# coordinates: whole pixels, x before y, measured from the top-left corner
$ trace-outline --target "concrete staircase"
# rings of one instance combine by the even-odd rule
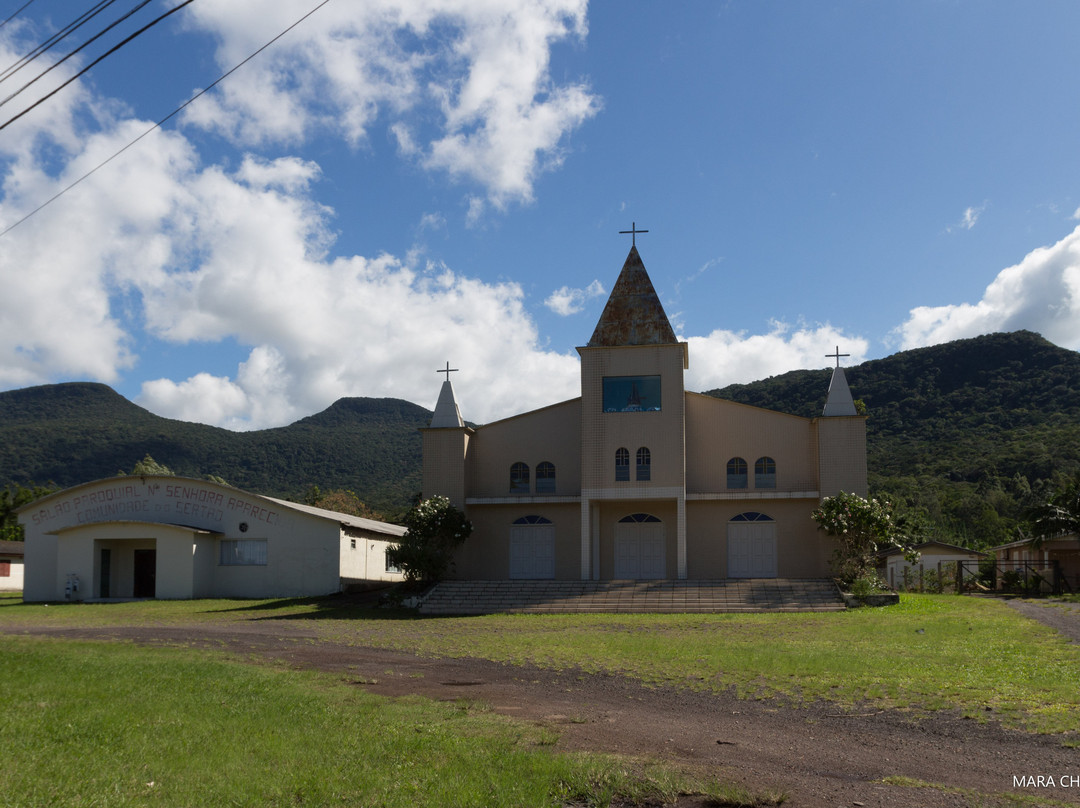
[[[429,593],[419,607],[420,614],[430,615],[471,615],[497,613],[717,613],[740,612],[814,612],[841,611],[846,608],[835,584],[831,580],[811,579],[727,579],[694,581],[666,580],[640,581],[452,581],[441,582]]]

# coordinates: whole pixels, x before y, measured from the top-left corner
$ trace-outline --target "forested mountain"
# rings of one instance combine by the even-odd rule
[[[1080,354],[1055,346],[1032,332],[990,335],[897,354],[845,369],[853,395],[866,404],[871,491],[890,494],[900,507],[907,525],[916,534],[980,547],[1013,539],[1026,508],[1080,473]],[[158,417],[126,400],[104,385],[77,383],[44,386],[0,393],[0,486],[54,483],[64,487],[130,470],[147,454],[177,473],[196,477],[215,475],[246,490],[298,500],[312,487],[353,490],[367,505],[390,515],[399,514],[420,490],[421,440],[417,429],[428,424],[431,412],[408,402],[390,399],[348,398],[287,427],[242,433]],[[749,384],[713,390],[709,394],[803,416],[820,415],[832,371],[796,371]]]
[[[1012,540],[1027,507],[1080,472],[1080,353],[1057,347],[1036,334],[1022,331],[989,335],[900,353],[845,369],[853,396],[867,405],[868,462],[872,492],[889,494],[912,522],[934,537],[981,546]],[[804,416],[821,414],[831,371],[796,371],[746,385],[733,385],[708,394]]]
[[[286,427],[248,432],[238,432],[159,417],[130,402],[103,384],[71,383],[36,387],[0,393],[0,484],[53,484],[64,487],[129,471],[147,454],[179,475],[198,477],[214,475],[244,490],[294,499],[301,498],[314,484],[324,490],[350,489],[374,509],[390,514],[400,512],[420,490],[421,440],[417,429],[428,425],[432,413],[400,399],[343,398],[326,410]]]

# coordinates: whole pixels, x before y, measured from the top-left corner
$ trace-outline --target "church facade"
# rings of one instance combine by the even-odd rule
[[[589,342],[581,348],[581,397],[474,428],[464,424],[448,373],[429,428],[423,430],[423,496],[445,495],[473,521],[474,531],[456,556],[455,578],[487,580],[520,579],[602,580],[641,579],[812,578],[829,577],[833,543],[809,517],[823,497],[843,492],[867,494],[865,417],[857,414],[842,368],[836,367],[821,417],[797,417],[686,391],[683,378],[690,362],[688,344],[677,340],[635,246],[630,252]]]

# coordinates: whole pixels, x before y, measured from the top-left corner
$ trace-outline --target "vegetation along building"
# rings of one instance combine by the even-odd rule
[[[253,494],[213,482],[170,476],[120,476],[72,487],[23,506],[17,514],[25,529],[26,574],[23,588],[25,601],[91,600],[117,598],[168,598],[313,596],[336,592],[353,581],[401,580],[400,572],[387,569],[384,550],[406,532],[402,527]]]
[[[429,428],[423,430],[423,496],[445,495],[471,519],[475,530],[457,554],[455,577],[477,579],[713,579],[752,577],[810,578],[828,576],[833,543],[809,517],[822,498],[842,491],[867,495],[865,418],[858,414],[838,360],[821,417],[802,418],[686,391],[683,376],[689,365],[688,344],[677,339],[635,246],[631,249],[590,341],[581,349],[581,397],[475,428],[465,425],[447,372]]]

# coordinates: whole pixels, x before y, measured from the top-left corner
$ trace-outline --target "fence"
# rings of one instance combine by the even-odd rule
[[[1042,562],[1010,561],[955,561],[955,584],[957,592],[981,591],[1028,595],[1049,594],[1061,594],[1068,584],[1061,572],[1059,560],[1054,559]]]

